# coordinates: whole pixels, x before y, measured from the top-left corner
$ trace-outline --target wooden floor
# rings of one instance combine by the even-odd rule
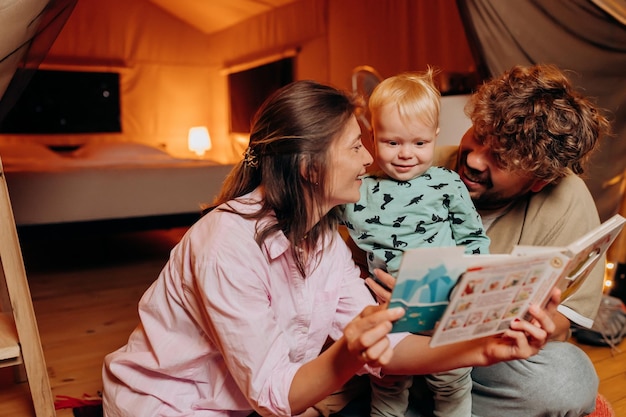
[[[85,394],[94,396],[102,389],[101,368],[104,355],[123,345],[137,322],[137,303],[141,295],[156,277],[167,259],[170,250],[183,234],[185,227],[155,231],[65,237],[61,239],[54,236],[31,234],[22,239],[22,250],[54,396],[81,397]],[[626,417],[626,340],[620,345],[621,353],[613,355],[609,348],[580,345],[591,358],[601,379],[600,391],[611,403],[618,417]],[[34,417],[27,383],[14,384],[11,368],[2,368],[0,372],[0,416]],[[58,417],[69,417],[73,415],[71,409],[57,410]]]

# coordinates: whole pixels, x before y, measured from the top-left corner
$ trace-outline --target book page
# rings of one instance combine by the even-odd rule
[[[619,234],[626,223],[626,219],[619,215],[615,215],[591,231],[564,248],[559,249],[570,258],[565,268],[564,274],[559,280],[556,285],[562,292],[561,299],[565,300],[578,289],[590,273]],[[512,252],[512,254],[521,256],[526,255],[530,255],[542,250],[546,250],[546,247],[530,246],[516,246]],[[545,299],[537,303],[541,305],[546,303],[549,297],[548,293]]]
[[[626,219],[619,215],[614,215],[600,226],[571,244],[567,247],[571,260],[567,268],[566,274],[558,285],[562,292],[562,299],[564,300],[577,290],[593,269],[598,262],[623,229]]]
[[[531,303],[538,303],[555,284],[568,258],[557,250],[548,250],[541,254],[518,257],[511,256],[510,258],[481,264],[475,263],[467,269],[454,292],[449,308],[445,312],[432,337],[430,345],[434,347],[459,341],[472,339],[504,332],[512,320],[524,318]]]

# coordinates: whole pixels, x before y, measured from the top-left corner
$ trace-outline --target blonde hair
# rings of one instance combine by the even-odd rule
[[[389,104],[396,104],[401,120],[405,121],[416,118],[425,124],[438,128],[439,124],[440,104],[441,94],[434,82],[435,70],[429,67],[427,71],[421,72],[406,72],[387,78],[375,87],[369,99],[368,107],[372,116],[383,107]]]

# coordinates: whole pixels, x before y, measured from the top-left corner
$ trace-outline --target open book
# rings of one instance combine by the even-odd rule
[[[389,305],[390,308],[400,306],[406,309],[406,315],[395,323],[391,332],[405,332],[432,334],[430,345],[435,346],[501,333],[507,329],[511,320],[525,317],[531,303],[543,305],[548,301],[552,289],[556,286],[562,290],[562,301],[579,287],[623,228],[626,218],[616,215],[566,247],[516,246],[511,254],[495,255],[465,255],[463,247],[418,248],[405,251]]]

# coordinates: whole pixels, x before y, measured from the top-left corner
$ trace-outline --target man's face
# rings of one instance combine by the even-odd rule
[[[488,146],[480,143],[475,136],[473,127],[470,128],[461,139],[458,156],[457,171],[466,186],[475,205],[478,210],[494,210],[502,208],[530,192],[538,192],[545,186],[545,182],[537,179],[532,175],[521,171],[504,170],[499,164]]]

